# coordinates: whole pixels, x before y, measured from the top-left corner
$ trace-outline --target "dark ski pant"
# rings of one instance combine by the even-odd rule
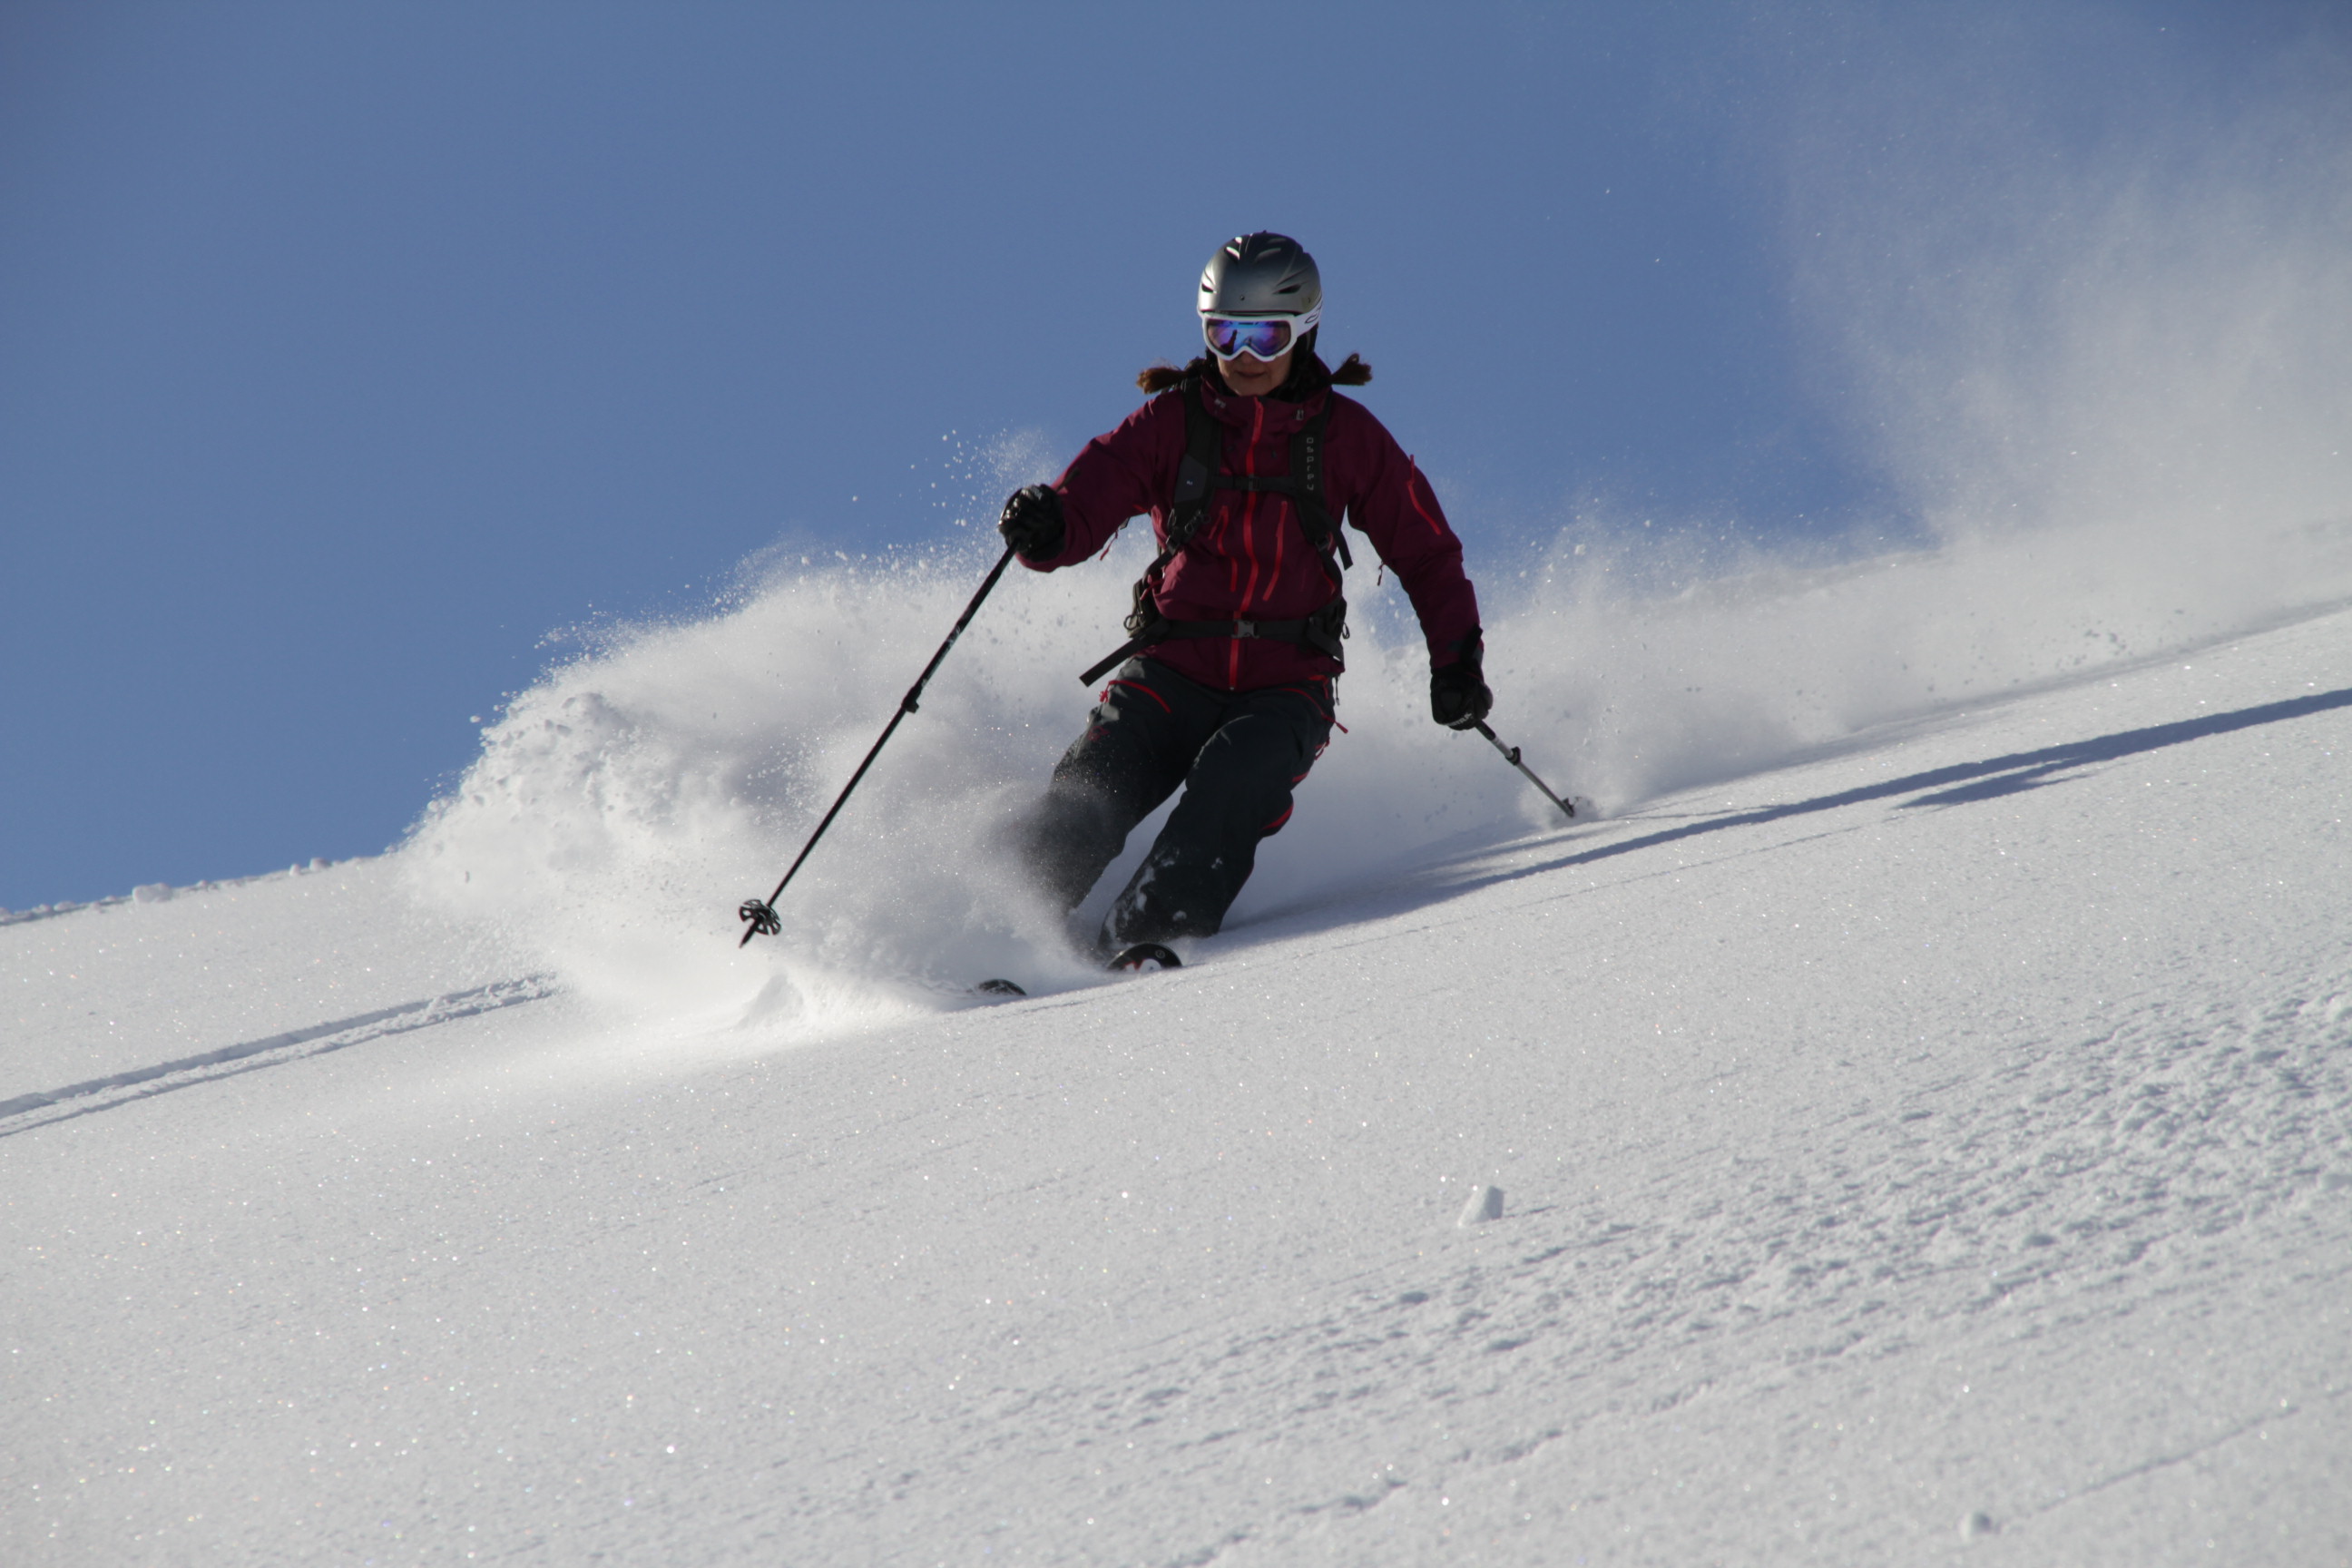
[[[1065,911],[1077,906],[1124,846],[1128,834],[1181,784],[1184,792],[1151,849],[1111,909],[1103,934],[1111,946],[1214,932],[1254,868],[1257,844],[1288,821],[1293,794],[1328,742],[1333,720],[1329,681],[1321,679],[1230,693],[1202,687],[1149,658],[1137,658],[1115,671],[1086,730],[1057,764],[1046,795],[1024,825],[1019,846],[1030,876]]]

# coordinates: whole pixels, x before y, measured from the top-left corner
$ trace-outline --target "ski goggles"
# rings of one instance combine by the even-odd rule
[[[1245,353],[1265,363],[1277,359],[1316,325],[1320,311],[1298,315],[1241,317],[1203,315],[1202,323],[1206,343],[1220,360],[1231,361]]]

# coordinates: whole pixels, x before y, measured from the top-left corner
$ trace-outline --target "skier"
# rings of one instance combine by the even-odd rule
[[[1315,353],[1323,295],[1315,261],[1295,239],[1263,231],[1232,239],[1212,257],[1200,280],[1198,310],[1208,350],[1181,369],[1156,364],[1137,378],[1150,398],[1116,430],[1089,443],[1052,486],[1026,486],[1004,503],[998,528],[1025,566],[1045,573],[1087,560],[1131,518],[1149,511],[1162,549],[1136,587],[1129,642],[1083,677],[1089,683],[1116,665],[1085,730],[1056,765],[1045,797],[1018,826],[1014,846],[1028,876],[1065,912],[1076,907],[1123,846],[1129,831],[1181,784],[1184,793],[1146,858],[1111,908],[1097,942],[1104,954],[1215,931],[1253,868],[1258,843],[1289,820],[1293,793],[1329,741],[1344,628],[1342,518],[1368,537],[1413,603],[1430,654],[1432,717],[1455,730],[1474,727],[1491,710],[1475,592],[1463,569],[1461,545],[1415,464],[1365,406],[1333,389],[1369,382],[1371,370],[1353,353],[1334,372]]]

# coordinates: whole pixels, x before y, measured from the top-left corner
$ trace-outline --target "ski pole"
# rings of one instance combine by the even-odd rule
[[[1483,720],[1475,721],[1475,729],[1492,743],[1509,763],[1519,771],[1530,783],[1571,820],[1576,816],[1572,805],[1552,792],[1522,761],[1519,747],[1505,745],[1487,724]]]
[[[994,564],[945,639],[903,699],[896,712],[767,900],[747,900],[739,908],[739,918],[748,925],[738,945],[743,948],[754,935],[773,935],[781,932],[781,921],[774,910],[775,902],[857,785],[903,718],[918,710],[919,698],[930,679],[1009,564],[1014,552],[1009,545]]]

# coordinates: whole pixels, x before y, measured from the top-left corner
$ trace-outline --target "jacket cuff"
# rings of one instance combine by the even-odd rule
[[[1483,651],[1482,628],[1474,625],[1468,632],[1450,645],[1433,650],[1432,664],[1433,670],[1463,668],[1475,676],[1482,673]]]

